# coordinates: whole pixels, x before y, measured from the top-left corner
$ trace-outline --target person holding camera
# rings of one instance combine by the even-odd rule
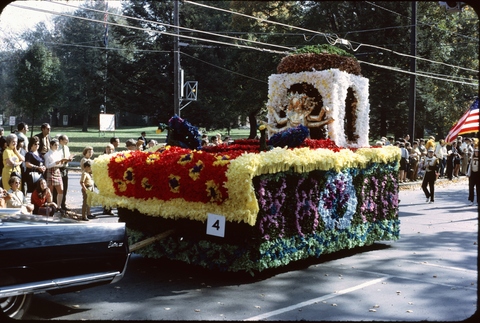
[[[57,198],[56,202],[57,206],[61,206],[62,201],[63,197],[63,182],[60,170],[60,167],[66,162],[70,160],[62,157],[63,156],[58,149],[59,147],[59,143],[58,139],[52,139],[49,144],[50,144],[50,149],[44,156],[46,169],[47,179],[46,177],[48,187],[52,194],[54,189],[57,191]],[[65,210],[59,209],[63,216],[66,213]]]

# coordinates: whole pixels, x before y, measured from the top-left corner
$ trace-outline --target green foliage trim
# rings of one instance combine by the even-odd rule
[[[199,239],[178,239],[178,237],[171,237],[147,246],[137,251],[141,256],[152,258],[160,258],[164,257],[215,270],[236,272],[245,271],[253,275],[266,269],[283,266],[295,261],[312,257],[318,258],[322,255],[353,248],[370,245],[377,241],[387,240],[394,241],[399,239],[399,232],[400,220],[394,219],[392,220],[379,220],[373,223],[364,223],[341,230],[330,230],[309,234],[303,237],[297,236],[276,239],[257,244],[247,243],[235,245]],[[137,230],[128,229],[129,245],[149,237]]]
[[[335,54],[341,56],[345,56],[355,58],[355,56],[342,49],[338,48],[338,47],[327,44],[321,44],[319,45],[311,45],[300,48],[295,51],[294,54],[306,54],[310,53],[319,54]]]

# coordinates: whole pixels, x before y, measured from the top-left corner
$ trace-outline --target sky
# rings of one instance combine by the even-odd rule
[[[56,15],[47,13],[12,7],[12,4],[16,4],[27,7],[33,8],[44,9],[57,12],[66,12],[75,10],[57,3],[66,3],[75,6],[80,6],[84,1],[77,0],[63,1],[49,1],[45,0],[33,1],[20,1],[15,1],[4,8],[0,16],[0,39],[4,39],[6,37],[13,37],[18,36],[23,32],[29,29],[33,29],[38,22],[51,20]],[[115,1],[108,1],[109,6],[110,8],[120,6],[120,0]]]
[[[28,29],[34,28],[35,25],[41,21],[51,19],[54,15],[45,13],[33,11],[25,9],[16,8],[10,5],[5,7],[0,16],[0,31],[5,32],[13,32],[14,34],[18,34]],[[17,4],[34,8],[48,9],[54,11],[65,11],[65,7],[52,3],[49,1],[16,1],[11,4]]]

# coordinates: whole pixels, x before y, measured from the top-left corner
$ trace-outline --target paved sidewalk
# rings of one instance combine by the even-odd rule
[[[66,200],[66,204],[76,213],[81,215],[82,201],[82,194],[81,190],[80,181],[81,173],[79,169],[77,170],[69,170],[69,184],[67,196]],[[89,220],[96,222],[118,222],[118,218],[116,215],[116,209],[113,210],[114,216],[103,214],[103,207],[99,206],[95,206],[90,208],[92,213],[97,218]]]

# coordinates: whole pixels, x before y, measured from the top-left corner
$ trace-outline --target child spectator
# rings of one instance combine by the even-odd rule
[[[91,177],[92,172],[91,167],[92,163],[89,159],[83,163],[83,171],[80,179],[80,183],[82,190],[82,195],[83,199],[82,204],[82,220],[87,221],[96,217],[91,214],[90,207],[87,202],[87,191],[93,191],[94,187],[94,182],[92,176]]]
[[[80,166],[82,171],[84,170],[84,164],[87,160],[88,161],[92,162],[92,157],[94,153],[93,147],[89,146],[88,146],[84,148],[83,152],[83,156],[80,162]]]

